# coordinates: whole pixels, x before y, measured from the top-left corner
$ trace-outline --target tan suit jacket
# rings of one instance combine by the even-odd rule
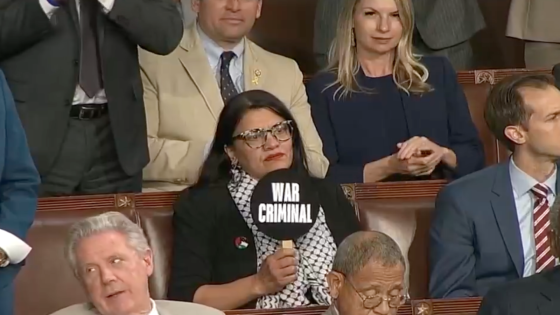
[[[192,303],[171,301],[155,300],[158,315],[225,315],[222,311],[203,305]],[[52,315],[99,315],[99,313],[88,304],[77,304],[63,309],[51,314]]]
[[[554,43],[560,43],[560,0],[511,0],[509,15],[506,33],[507,36],[517,38],[524,40]]]
[[[151,161],[144,170],[144,191],[180,190],[195,183],[198,179],[200,168],[203,162],[205,147],[213,139],[218,117],[224,105],[215,75],[210,66],[194,22],[185,32],[178,48],[171,55],[161,56],[141,50],[140,56],[148,130],[148,142]],[[301,71],[295,61],[266,51],[247,39],[245,45],[243,66],[245,90],[258,89],[265,90],[275,95],[289,107],[299,127],[307,152],[310,172],[317,177],[324,177],[328,168],[328,161],[322,153],[322,144],[312,120]]]

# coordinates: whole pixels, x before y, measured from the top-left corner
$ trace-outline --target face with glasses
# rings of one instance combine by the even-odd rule
[[[336,307],[340,315],[396,315],[399,307],[404,304],[405,299],[403,290],[404,268],[400,263],[394,266],[383,266],[375,262],[370,262],[354,275],[348,276],[336,271],[332,271],[328,277],[329,287],[331,296],[335,302]]]
[[[237,162],[239,166],[253,178],[258,179],[275,170],[289,168],[293,160],[293,144],[292,140],[293,130],[293,122],[285,119],[272,111],[268,109],[255,109],[247,112],[240,121],[235,130],[233,136],[233,144],[226,148],[226,152],[232,161]]]

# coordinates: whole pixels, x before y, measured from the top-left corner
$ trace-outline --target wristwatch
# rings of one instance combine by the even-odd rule
[[[4,250],[0,248],[0,268],[2,268],[8,266],[10,262],[8,256]]]

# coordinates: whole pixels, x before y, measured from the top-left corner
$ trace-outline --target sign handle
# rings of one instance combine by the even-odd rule
[[[293,242],[292,240],[284,240],[280,243],[282,243],[282,248],[288,249],[292,249],[294,247]]]

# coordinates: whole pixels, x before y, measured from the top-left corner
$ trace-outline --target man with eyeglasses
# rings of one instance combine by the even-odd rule
[[[338,247],[331,272],[328,276],[329,289],[333,301],[332,306],[322,315],[396,315],[399,307],[405,303],[404,282],[405,260],[396,242],[384,233],[372,231],[361,231],[348,236]]]

